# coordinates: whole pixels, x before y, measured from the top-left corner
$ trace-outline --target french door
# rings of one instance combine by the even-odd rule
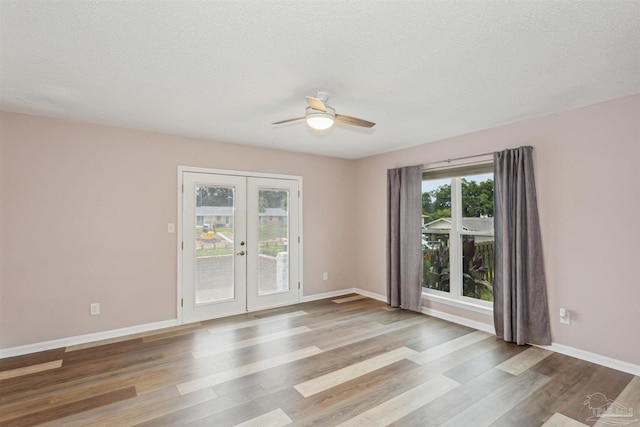
[[[275,306],[297,303],[299,298],[299,181],[295,178],[290,179],[232,175],[183,171],[182,176],[182,243],[181,247],[182,295],[181,299],[182,319],[184,323],[227,316]]]

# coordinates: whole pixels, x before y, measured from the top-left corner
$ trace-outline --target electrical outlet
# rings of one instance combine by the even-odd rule
[[[324,281],[328,280],[328,272],[323,272],[323,279]]]
[[[560,323],[570,325],[571,323],[571,315],[570,311],[563,308],[560,311]]]
[[[92,316],[101,314],[100,313],[100,303],[92,303],[90,307],[90,313]]]
[[[168,233],[175,233],[175,224],[173,223],[168,223],[167,230]]]

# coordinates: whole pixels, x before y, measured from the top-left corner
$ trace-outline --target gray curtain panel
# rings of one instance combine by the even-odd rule
[[[422,165],[387,170],[387,201],[388,205],[387,226],[387,299],[390,306],[421,312],[421,286],[422,266],[421,229],[422,225],[421,214],[421,201]]]
[[[551,344],[551,339],[546,286],[532,156],[532,147],[522,147],[494,153],[494,188],[495,254],[494,317],[496,335],[509,342],[545,345]]]

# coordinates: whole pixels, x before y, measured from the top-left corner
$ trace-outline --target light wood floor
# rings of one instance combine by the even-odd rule
[[[507,344],[489,334],[424,315],[388,308],[384,303],[357,296],[303,303],[303,304],[179,327],[108,342],[65,348],[0,361],[0,425],[103,426],[151,425],[156,426],[282,426],[286,425],[347,426],[572,426],[595,425],[594,409],[583,403],[597,392],[621,407],[640,413],[640,379],[629,374],[537,348]],[[593,407],[601,396],[592,397]]]

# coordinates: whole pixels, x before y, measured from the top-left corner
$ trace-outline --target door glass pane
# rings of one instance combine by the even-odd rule
[[[195,264],[196,268],[195,281],[195,301],[196,305],[234,298],[234,204],[235,188],[231,186],[214,186],[196,185],[196,219]]]
[[[288,249],[289,227],[289,190],[261,188],[259,192],[258,237],[258,295],[287,291],[290,289],[289,276],[289,254]]]

